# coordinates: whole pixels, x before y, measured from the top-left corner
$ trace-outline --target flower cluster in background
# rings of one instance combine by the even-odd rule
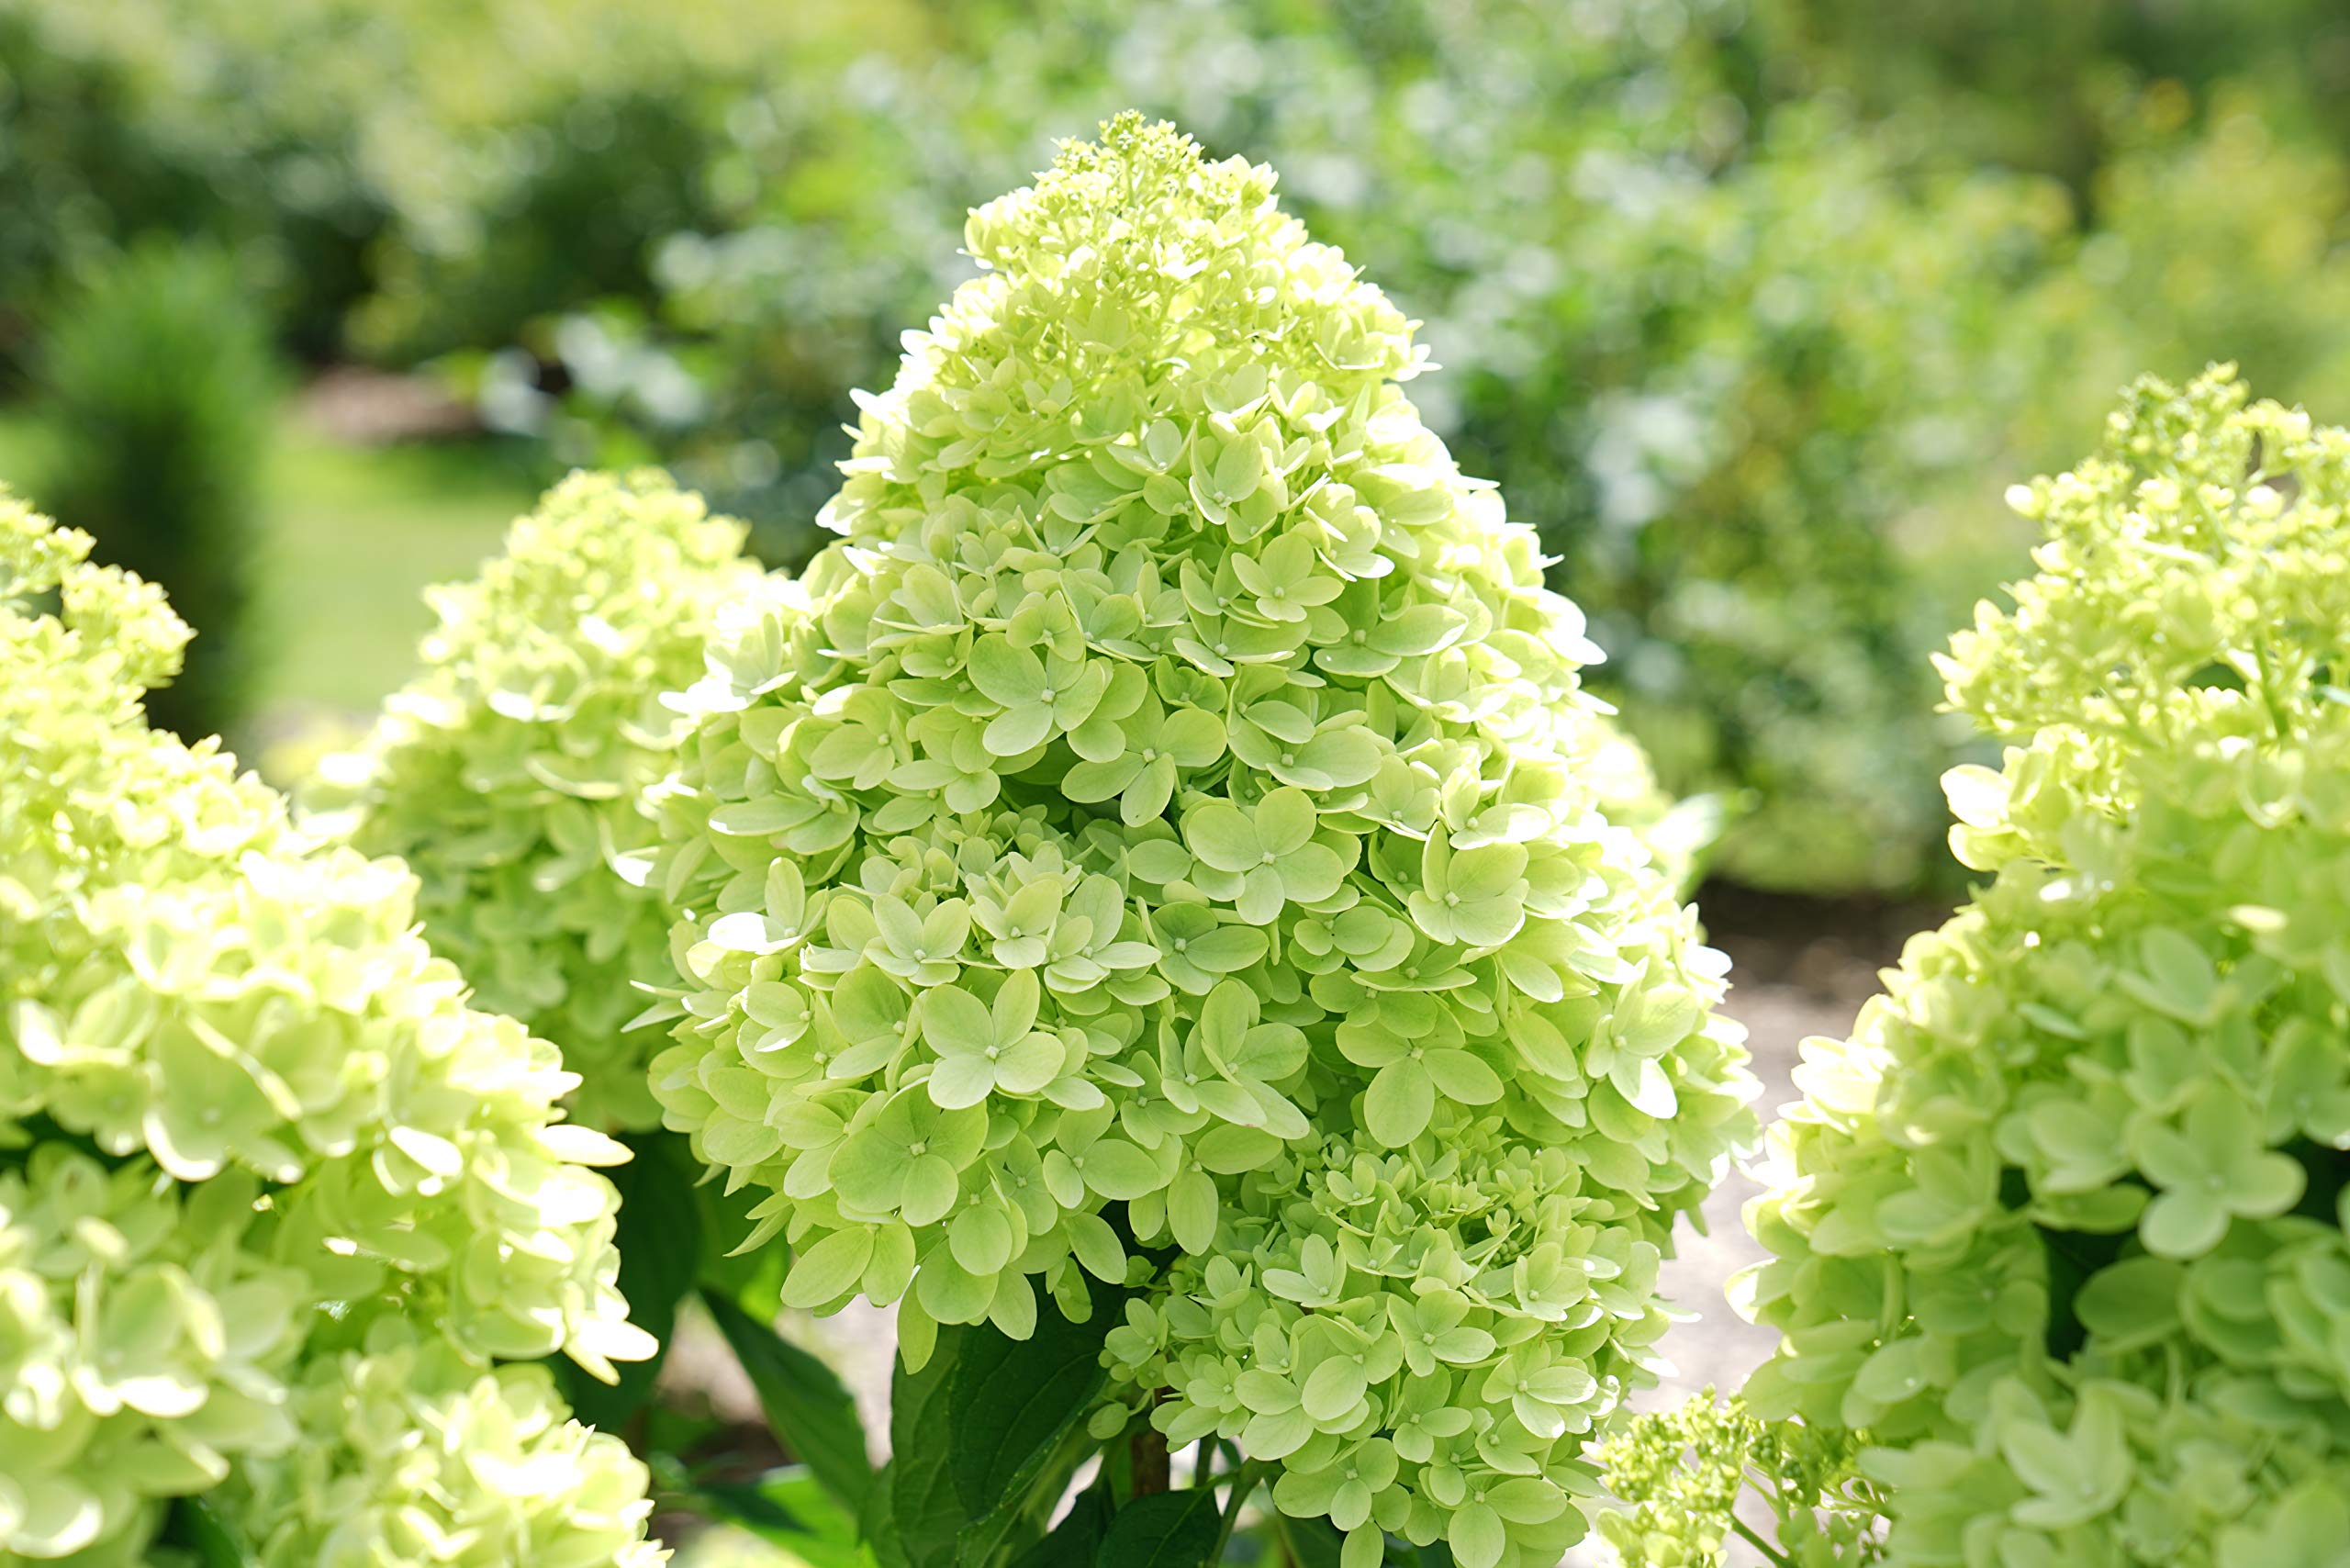
[[[676,1046],[654,1061],[654,1090],[704,1160],[771,1191],[757,1213],[797,1250],[785,1300],[828,1310],[856,1295],[900,1304],[900,1342],[919,1365],[936,1324],[987,1322],[1025,1338],[1046,1290],[1069,1316],[1090,1310],[1086,1274],[1146,1291],[1110,1349],[1120,1399],[1171,1437],[1217,1431],[1285,1469],[1276,1502],[1339,1523],[1375,1559],[1381,1529],[1450,1544],[1469,1568],[1545,1562],[1583,1530],[1581,1442],[1651,1371],[1658,1260],[1751,1126],[1737,1028],[1711,1014],[1724,970],[1639,838],[1601,814],[1594,764],[1620,744],[1579,682],[1596,654],[1572,603],[1542,588],[1535,536],[1456,466],[1397,386],[1422,363],[1401,313],[1274,203],[1271,174],[1127,116],[1027,188],[974,212],[968,243],[986,268],[919,334],[892,388],[863,398],[859,444],[826,520],[846,537],[733,622],[687,704],[698,716],[658,876],[687,908]]]
[[[614,1189],[589,1166],[626,1156],[602,1135],[557,1121],[556,1101],[572,1085],[552,1046],[466,1004],[463,980],[415,935],[414,881],[400,867],[317,843],[292,825],[282,801],[209,743],[194,748],[145,727],[140,698],[174,671],[187,633],[147,584],[85,560],[91,543],[8,501],[0,508],[0,1558],[146,1562],[173,1499],[212,1494],[236,1533],[289,1563],[363,1561],[286,1515],[288,1508],[397,1512],[400,1526],[364,1543],[367,1563],[504,1563],[518,1542],[632,1565],[661,1560],[644,1541],[645,1473],[617,1442],[566,1424],[531,1377],[489,1373],[493,1362],[565,1353],[600,1376],[650,1350],[615,1288]],[[419,1473],[459,1426],[501,1434],[428,1484]],[[332,1398],[389,1378],[404,1399],[338,1415]],[[333,1485],[289,1502],[287,1465],[325,1467]],[[436,1373],[373,1370],[411,1339]]]
[[[422,674],[390,698],[364,749],[323,765],[319,827],[342,832],[364,853],[402,857],[421,883],[418,904],[429,941],[474,982],[478,1006],[512,1016],[560,1048],[579,1082],[572,1114],[586,1125],[641,1130],[659,1121],[643,1070],[657,1031],[626,1032],[644,1001],[620,982],[665,977],[671,912],[655,890],[622,875],[658,837],[646,792],[667,774],[683,721],[662,699],[698,678],[718,605],[751,590],[758,568],[742,558],[743,525],[708,515],[699,499],[651,475],[573,476],[512,528],[505,552],[476,579],[431,591],[439,624],[421,647]]]
[[[249,1467],[218,1505],[228,1518],[249,1521],[258,1568],[375,1568],[384,1562],[448,1564],[475,1568],[575,1564],[581,1568],[655,1568],[667,1554],[646,1543],[645,1467],[621,1440],[574,1421],[544,1364],[485,1365],[404,1322],[387,1320],[373,1328],[364,1345],[315,1360],[294,1392],[290,1415],[303,1435],[300,1448],[274,1465]]]
[[[2333,1562],[2341,1555],[2350,1462],[2343,1425],[2350,1309],[2344,1148],[2350,1146],[2350,960],[2342,943],[2350,829],[2350,720],[2338,667],[2350,629],[2350,433],[2247,395],[2224,367],[2181,392],[2151,378],[2132,390],[2099,457],[2009,497],[2046,536],[2009,611],[1986,607],[1942,663],[1953,701],[2007,747],[2001,768],[1961,767],[1947,779],[1959,857],[1995,879],[1942,930],[1917,937],[1849,1043],[1813,1041],[1797,1078],[1806,1096],[1772,1134],[1780,1183],[1750,1215],[1773,1258],[1742,1282],[1751,1310],[1786,1338],[1746,1391],[1756,1410],[1862,1433],[1891,1519],[1887,1562]]]
[[[1629,1506],[1599,1515],[1599,1532],[1627,1568],[1722,1568],[1741,1541],[1789,1568],[1855,1568],[1882,1560],[1881,1498],[1854,1468],[1863,1439],[1842,1428],[1758,1419],[1738,1397],[1718,1403],[1709,1387],[1673,1410],[1638,1415],[1606,1443],[1602,1455],[1609,1495]],[[1742,1501],[1757,1495],[1770,1516],[1761,1528],[1738,1513]]]

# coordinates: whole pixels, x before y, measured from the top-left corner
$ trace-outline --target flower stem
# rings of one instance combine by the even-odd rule
[[[1792,1559],[1765,1540],[1740,1518],[1732,1514],[1729,1521],[1733,1530],[1778,1568],[1796,1568]]]
[[[1138,1497],[1166,1493],[1170,1487],[1170,1459],[1164,1434],[1146,1424],[1131,1439],[1130,1453],[1132,1478],[1132,1496]]]

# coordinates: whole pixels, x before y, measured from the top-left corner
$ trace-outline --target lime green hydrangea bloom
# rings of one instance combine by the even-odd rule
[[[478,1006],[511,1015],[563,1049],[565,1066],[582,1079],[571,1109],[584,1125],[639,1130],[658,1123],[644,1069],[658,1031],[625,1032],[643,1003],[612,976],[656,980],[666,974],[670,912],[634,872],[635,859],[657,836],[644,793],[668,772],[681,719],[660,698],[696,680],[717,605],[749,590],[758,569],[742,557],[744,525],[708,515],[700,499],[649,471],[626,476],[573,475],[511,528],[504,553],[474,579],[430,591],[439,625],[422,643],[420,676],[389,699],[364,750],[327,761],[316,804],[335,809],[319,825],[345,833],[366,854],[401,856],[422,882],[419,906],[429,941],[475,983]]]
[[[1959,857],[1997,879],[1942,930],[1917,938],[1848,1043],[1812,1041],[1799,1080],[1807,1096],[1773,1135],[1785,1180],[1750,1212],[1754,1232],[1774,1255],[1741,1287],[1785,1343],[1748,1388],[1757,1406],[1868,1434],[1867,1472],[1888,1487],[1892,1563],[2314,1564],[2338,1562],[2350,1531],[2350,721],[2339,666],[2350,638],[2350,433],[2247,396],[2225,368],[2180,393],[2151,380],[2132,390],[2102,456],[2010,497],[2047,534],[2011,611],[1985,607],[1942,664],[1953,701],[2009,745],[2001,769],[1959,768],[1948,778]]]
[[[254,1550],[259,1568],[371,1568],[386,1561],[472,1568],[652,1568],[667,1555],[644,1540],[644,1471],[625,1447],[573,1421],[544,1363],[485,1368],[444,1343],[419,1344],[406,1324],[385,1323],[364,1349],[317,1361],[295,1394],[294,1416],[307,1437],[299,1452],[252,1478],[230,1511],[269,1521]]]
[[[317,843],[292,826],[282,801],[209,743],[192,747],[144,726],[140,694],[173,673],[187,632],[148,585],[85,562],[91,542],[0,498],[0,1561],[141,1561],[168,1499],[260,1480],[315,1439],[291,1394],[324,1358],[365,1357],[386,1325],[430,1325],[440,1358],[474,1368],[564,1351],[596,1373],[651,1350],[615,1289],[614,1189],[588,1166],[625,1156],[605,1137],[554,1120],[571,1083],[553,1047],[509,1020],[469,1010],[462,979],[414,935],[414,881],[400,866]],[[379,1542],[373,1563],[420,1563],[446,1559]],[[473,1482],[488,1499],[514,1481],[485,1468]],[[602,1469],[632,1462],[611,1439],[572,1438],[608,1447]],[[243,1521],[259,1539],[274,1526],[259,1513]]]
[[[277,1400],[287,1371],[299,1354],[310,1294],[305,1275],[254,1245],[261,1182],[242,1172],[185,1190],[146,1159],[109,1170],[63,1141],[11,1149],[0,1177],[0,1562],[62,1555],[151,1523],[150,1499],[202,1491],[224,1479],[231,1455],[285,1449],[297,1435]]]
[[[654,1062],[654,1090],[704,1159],[770,1192],[758,1214],[798,1249],[786,1299],[811,1308],[895,1300],[910,1361],[940,1322],[1030,1333],[1044,1289],[1073,1317],[1088,1312],[1086,1278],[1153,1282],[1109,1350],[1120,1400],[1172,1436],[1220,1431],[1284,1469],[1277,1500],[1353,1529],[1358,1558],[1383,1529],[1452,1545],[1466,1568],[1545,1563],[1583,1529],[1581,1444],[1654,1363],[1657,1262],[1750,1127],[1738,1030],[1711,1014],[1723,969],[1640,841],[1597,809],[1617,740],[1577,676],[1596,656],[1572,604],[1543,588],[1534,534],[1453,465],[1397,385],[1422,367],[1410,321],[1276,206],[1271,174],[1127,117],[969,221],[969,249],[987,269],[917,334],[894,387],[863,398],[858,446],[826,520],[844,535],[792,586],[745,610],[685,702],[699,715],[659,878],[684,908],[677,1045]],[[1157,1280],[1136,1249],[1177,1259]]]

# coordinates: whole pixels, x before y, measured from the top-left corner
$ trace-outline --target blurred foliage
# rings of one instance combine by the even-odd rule
[[[716,216],[697,196],[728,101],[780,62],[812,61],[805,47],[843,48],[846,6],[829,0],[783,6],[754,0],[0,0],[0,201],[14,219],[0,233],[0,353],[73,262],[150,229],[228,241],[271,294],[288,341],[314,356],[363,349],[394,359],[512,336],[528,319],[651,286],[643,263],[652,240]],[[911,29],[900,0],[872,0],[854,8],[863,49]]]
[[[2199,111],[2183,88],[2166,81],[2116,99],[2110,110],[2114,154],[2100,169],[2091,196],[2100,219],[2079,246],[2076,266],[2052,285],[2068,336],[2105,356],[2093,365],[2095,386],[2074,388],[2076,398],[2113,390],[2145,371],[2185,381],[2212,362],[2237,362],[2250,379],[2328,411],[2350,393],[2350,166],[2336,145],[2290,137],[2279,106],[2242,83],[2214,92]],[[2099,427],[2090,420],[2067,432],[2076,444]]]
[[[99,557],[162,586],[198,636],[176,678],[149,693],[151,722],[194,741],[220,733],[236,711],[253,661],[246,627],[258,488],[279,385],[266,326],[227,257],[218,252],[151,241],[93,270],[48,322],[37,375],[46,418],[47,456],[31,488],[38,499],[95,537]]]
[[[1923,110],[1953,156],[2058,174],[2085,194],[2117,145],[2110,100],[2135,82],[2171,81],[2196,97],[2227,84],[2258,81],[2264,97],[2300,130],[2338,140],[2350,132],[2350,16],[2333,0],[2229,0],[2226,5],[2154,0],[1909,0],[1897,6],[1859,0],[1758,0],[1750,41],[1773,95],[1784,100],[1829,90],[1851,95],[1871,118]]]
[[[380,207],[356,170],[351,123],[314,90],[322,85],[299,56],[288,6],[283,27],[263,32],[255,24],[239,48],[166,25],[166,5],[18,3],[0,5],[0,201],[13,219],[0,229],[0,353],[19,371],[27,362],[29,329],[75,272],[149,230],[234,247],[243,266],[267,288],[281,331],[304,348],[329,347],[339,313],[364,288],[364,247],[383,221]],[[192,20],[206,4],[169,9]]]
[[[560,465],[661,462],[754,526],[771,560],[806,558],[856,388],[886,380],[900,328],[963,277],[962,210],[1048,162],[1053,140],[1131,105],[1284,171],[1284,202],[1390,287],[1451,374],[1428,383],[1428,422],[1540,529],[1613,660],[1596,684],[1622,695],[1669,788],[1743,793],[1718,868],[1744,881],[1830,890],[1898,890],[1944,876],[1934,778],[1955,756],[1921,656],[2020,543],[1996,476],[2053,464],[2088,436],[2113,389],[2143,369],[2180,376],[2223,357],[2285,398],[2349,403],[2350,20],[2324,0],[1874,6],[1855,0],[831,0],[780,8],[755,0],[0,0],[0,199],[32,218],[0,236],[0,300],[39,299],[62,263],[137,211],[228,240],[268,286],[295,347],[439,366]]]

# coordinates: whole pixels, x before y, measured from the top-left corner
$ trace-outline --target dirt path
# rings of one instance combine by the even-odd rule
[[[1718,1187],[1704,1209],[1709,1235],[1684,1234],[1679,1255],[1664,1270],[1663,1291],[1678,1309],[1699,1314],[1695,1321],[1676,1324],[1662,1342],[1677,1373],[1659,1388],[1643,1393],[1634,1403],[1642,1409],[1669,1406],[1708,1384],[1730,1392],[1769,1354],[1776,1336],[1740,1320],[1725,1301],[1724,1289],[1732,1273],[1764,1256],[1740,1223],[1740,1207],[1761,1189],[1751,1175],[1740,1170]],[[1784,1104],[1796,1097],[1791,1080],[1801,1040],[1815,1035],[1844,1036],[1859,1002],[1782,984],[1751,986],[1734,992],[1728,1011],[1748,1027],[1755,1070],[1765,1087],[1757,1107],[1767,1124]]]

